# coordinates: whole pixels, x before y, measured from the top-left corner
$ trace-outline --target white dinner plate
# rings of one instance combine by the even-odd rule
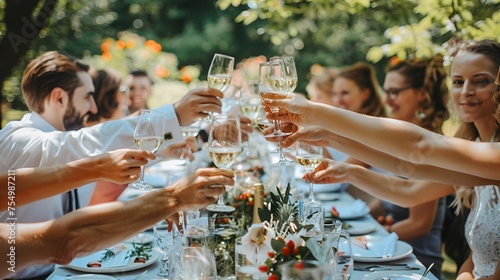
[[[385,277],[389,277],[390,280],[418,280],[421,278],[421,274],[414,273],[410,272],[404,272],[384,271],[380,271],[376,272],[372,272],[368,273],[364,276],[363,280],[381,280]],[[424,280],[429,280],[429,278],[425,277]]]
[[[352,225],[351,226],[351,227],[346,229],[342,229],[347,232],[351,235],[361,235],[369,233],[374,231],[376,227],[373,223],[374,222],[364,221],[345,221],[344,223]]]
[[[124,272],[144,268],[156,262],[161,254],[158,248],[153,248],[150,258],[144,263],[134,263],[135,257],[131,257],[127,265],[118,267],[108,267],[104,268],[100,267],[88,267],[85,265],[75,264],[74,261],[80,261],[77,263],[88,263],[94,259],[89,259],[89,256],[78,258],[74,260],[69,264],[64,267],[79,271],[93,273],[109,273]],[[131,244],[126,244],[127,248],[133,248]],[[101,251],[104,252],[104,250]]]
[[[128,239],[125,241],[124,242],[128,243],[143,244],[147,244],[152,242],[154,237],[154,235],[150,233],[143,232],[133,237]]]
[[[322,193],[334,192],[338,192],[342,190],[344,185],[341,183],[332,183],[328,184],[314,184],[314,191],[315,195]],[[309,191],[309,182],[305,181],[301,179],[296,179],[294,183],[296,188],[301,192],[303,192],[307,194]]]
[[[335,201],[340,199],[341,195],[337,193],[330,192],[327,192],[323,193],[319,193],[315,194],[315,198],[322,201]]]
[[[325,217],[331,217],[331,210],[332,206],[338,207],[339,206],[348,206],[353,204],[353,202],[339,201],[322,201],[323,205],[325,209]],[[363,207],[363,208],[348,215],[340,215],[340,219],[345,220],[350,220],[357,219],[363,217],[368,214],[369,214],[370,210],[366,203]]]
[[[397,240],[397,241],[394,253],[392,257],[388,257],[384,258],[380,257],[367,257],[357,255],[353,255],[353,260],[359,262],[371,262],[375,263],[386,262],[397,260],[404,258],[412,254],[413,250],[411,245],[401,240]],[[382,237],[366,235],[367,246],[369,247],[382,239],[380,238]]]
[[[70,280],[116,280],[117,278],[110,276],[106,275],[92,274],[86,274],[84,275],[78,275],[66,277],[62,277],[59,279]]]

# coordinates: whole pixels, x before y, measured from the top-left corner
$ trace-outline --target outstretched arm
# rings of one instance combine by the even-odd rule
[[[409,180],[381,173],[375,172],[360,166],[343,162],[336,162],[328,159],[324,159],[314,172],[306,173],[305,178],[315,183],[328,183],[347,182],[375,197],[385,200],[402,207],[412,207],[438,199],[454,192],[454,188],[448,184],[441,184],[427,181],[417,180]]]
[[[7,187],[0,189],[0,210],[5,210],[8,205],[17,207],[23,205],[45,198],[65,192],[86,184],[100,180],[104,180],[122,184],[136,181],[140,172],[140,167],[146,164],[148,159],[155,159],[155,155],[146,151],[122,149],[100,155],[89,157],[63,164],[53,166],[34,168],[23,168],[15,170],[10,176],[6,173],[0,175],[0,182],[5,186],[11,186],[11,196]],[[15,196],[15,205],[10,205],[8,198]]]
[[[309,126],[314,125],[322,127],[338,134],[369,146],[411,163],[431,165],[459,172],[495,180],[500,180],[500,173],[496,171],[500,169],[500,143],[481,143],[445,136],[430,132],[416,125],[410,123],[392,119],[372,117],[330,106],[309,101],[299,95],[293,95],[292,99],[274,100],[265,100],[262,105],[282,108],[279,115],[267,114],[269,119],[279,119],[286,122]]]
[[[500,180],[495,180],[487,179],[472,175],[429,165],[412,163],[387,154],[369,147],[356,141],[338,135],[325,129],[317,127],[309,127],[297,130],[295,126],[283,126],[288,131],[294,131],[294,133],[286,138],[283,142],[283,146],[287,147],[299,140],[313,145],[322,146],[329,146],[341,151],[370,165],[389,172],[408,178],[434,181],[439,183],[473,187],[473,186],[491,184],[499,184]],[[269,133],[267,129],[264,133]],[[265,138],[271,141],[273,139]]]
[[[115,244],[134,235],[161,220],[166,218],[179,211],[199,209],[215,202],[215,196],[223,193],[226,188],[214,186],[234,184],[233,172],[219,169],[208,168],[206,169],[198,169],[194,174],[184,177],[173,185],[160,190],[148,192],[133,200],[125,202],[112,202],[79,209],[56,219],[40,223],[28,224],[18,224],[15,245],[9,245],[9,229],[4,223],[0,228],[0,251],[9,252],[11,246],[15,246],[15,253],[24,257],[16,259],[16,269],[39,263],[48,263],[67,264],[75,257],[88,254]],[[0,260],[3,264],[8,261],[8,254],[1,254]],[[0,270],[0,278],[6,277],[7,270]]]

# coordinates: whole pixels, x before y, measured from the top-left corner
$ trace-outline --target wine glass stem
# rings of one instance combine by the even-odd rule
[[[140,178],[139,183],[143,183],[144,181],[144,166],[141,166]]]
[[[313,189],[313,185],[312,181],[309,181],[309,201],[315,201]]]
[[[224,200],[223,194],[220,194],[218,198],[218,200],[217,205],[222,206],[224,206],[225,205]]]
[[[281,145],[282,138],[281,134],[279,137],[278,135],[277,146],[278,144],[279,158],[279,162],[283,162],[286,161],[286,158],[285,158],[283,149]]]
[[[281,133],[281,122],[278,120],[273,120],[274,130],[274,132],[273,133],[277,135]]]

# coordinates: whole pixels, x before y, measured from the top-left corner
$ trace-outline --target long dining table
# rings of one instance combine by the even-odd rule
[[[124,280],[147,279],[151,280],[156,279],[165,279],[157,275],[161,267],[160,257],[157,261],[149,265],[132,271],[108,273],[106,275],[114,277],[115,279]],[[362,263],[354,262],[355,267],[361,265],[365,267],[368,265],[381,265],[406,264],[411,267],[415,267],[419,270],[390,270],[398,275],[404,275],[413,276],[420,275],[425,271],[425,267],[420,263],[412,252],[406,257],[388,262],[378,262],[370,263],[364,262]],[[91,272],[83,272],[67,268],[63,266],[57,265],[54,271],[47,279],[49,280],[72,279],[71,276],[85,275]],[[367,214],[355,220],[371,224],[376,228],[369,235],[383,236],[387,236],[388,232],[374,219],[368,214]],[[370,275],[375,272],[355,270],[352,273],[350,279],[357,280],[370,279]],[[142,192],[127,188],[118,199],[123,201],[134,198]],[[347,203],[354,202],[354,198],[345,192],[338,192],[335,199],[340,203]],[[429,272],[426,279],[433,280],[437,280],[437,278]],[[389,271],[382,268],[376,268],[377,274],[372,275],[377,275],[381,273],[380,271]],[[156,246],[156,242],[153,240],[151,245]],[[376,280],[383,278],[375,277]],[[150,231],[148,234],[152,234]]]

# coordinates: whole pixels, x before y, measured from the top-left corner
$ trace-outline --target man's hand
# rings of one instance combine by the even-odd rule
[[[224,193],[225,189],[224,185],[234,185],[234,174],[232,171],[214,168],[200,168],[193,173],[182,178],[171,186],[165,187],[171,192],[170,196],[174,198],[179,211],[195,210],[203,208],[216,202],[217,196]]]
[[[197,120],[208,116],[208,112],[212,112],[221,113],[221,109],[222,103],[219,99],[223,98],[223,93],[219,90],[208,88],[201,89],[195,89],[190,91],[185,95],[179,101],[174,104],[174,109],[176,113],[180,126],[186,126],[191,124]]]

